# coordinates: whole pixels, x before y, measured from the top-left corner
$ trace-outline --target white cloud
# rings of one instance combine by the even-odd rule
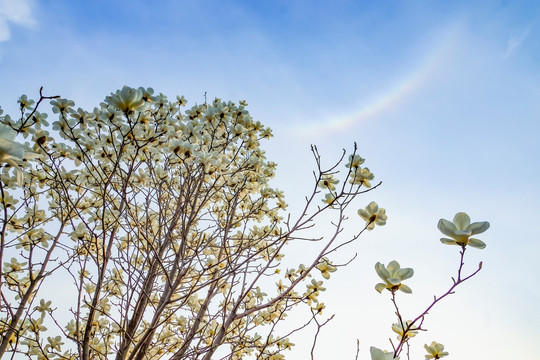
[[[507,46],[504,58],[507,59],[514,54],[517,49],[521,46],[528,36],[530,32],[530,28],[528,28],[517,35],[511,36],[507,43]]]
[[[36,23],[32,15],[32,8],[34,4],[34,0],[19,0],[15,1],[11,0],[0,0],[0,42],[9,40],[10,34],[9,23],[15,24],[31,28],[34,27]]]

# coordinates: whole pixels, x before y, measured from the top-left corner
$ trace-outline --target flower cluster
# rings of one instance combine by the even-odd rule
[[[180,96],[172,100],[150,88],[125,87],[108,95],[98,107],[88,111],[76,107],[73,101],[57,97],[42,97],[37,102],[23,95],[19,100],[22,118],[15,120],[6,115],[0,117],[0,188],[3,211],[1,218],[6,230],[3,234],[2,306],[0,310],[0,358],[7,351],[25,352],[31,358],[73,358],[85,350],[88,358],[107,359],[118,349],[126,354],[136,349],[147,349],[146,357],[170,356],[178,351],[193,351],[182,347],[194,327],[193,343],[210,345],[221,329],[218,319],[232,309],[232,296],[244,291],[238,311],[248,312],[270,300],[270,296],[257,288],[250,289],[238,280],[237,273],[250,274],[265,263],[278,262],[282,257],[282,214],[286,207],[283,192],[270,186],[277,164],[267,160],[259,142],[272,136],[271,130],[252,118],[244,101],[236,103],[219,99],[183,110],[187,100]],[[282,319],[286,310],[307,302],[319,311],[325,306],[316,299],[324,289],[319,281],[307,284],[304,298],[293,291],[282,299],[234,322],[223,340],[235,348],[235,358],[241,358],[255,352],[288,350],[293,344],[284,339],[248,341],[255,332],[244,333],[239,330],[272,324]],[[74,307],[73,319],[61,329],[74,342],[67,348],[62,337],[45,335],[45,324],[56,322],[54,305],[48,298],[32,304],[44,280],[58,268],[66,268],[73,278],[80,295]],[[32,106],[48,99],[55,118],[48,123],[48,115]],[[329,262],[321,261],[319,270],[325,279],[335,269]],[[132,317],[129,329],[112,318],[114,313]],[[221,305],[205,310],[203,293]],[[206,314],[198,323],[193,322],[198,312]],[[26,312],[19,318],[14,303]],[[130,312],[132,308],[140,309],[136,316]],[[335,180],[325,178],[331,188]]]

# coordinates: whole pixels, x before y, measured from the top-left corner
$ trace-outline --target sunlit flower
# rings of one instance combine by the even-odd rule
[[[414,327],[410,327],[410,325],[412,321],[408,320],[403,323],[398,323],[392,324],[392,330],[398,334],[397,340],[401,341],[406,341],[410,338],[414,337],[418,332]]]
[[[373,201],[364,209],[358,209],[358,215],[364,219],[367,223],[367,230],[371,230],[377,225],[382,226],[386,224],[387,216],[384,209],[378,207],[377,203]]]
[[[184,106],[187,104],[187,100],[183,97],[185,96],[176,96],[177,102],[179,106]]]
[[[21,263],[14,257],[12,257],[10,261],[11,262],[4,262],[4,272],[16,272],[21,271],[23,267],[28,263],[25,262]]]
[[[135,111],[143,110],[147,103],[143,99],[143,91],[140,89],[136,89],[125,86],[121,90],[117,90],[115,93],[111,93],[111,95],[106,97],[105,102],[115,108],[120,110],[125,113],[129,113]]]
[[[323,282],[312,279],[311,283],[306,285],[306,290],[305,297],[308,301],[308,304],[311,305],[311,301],[313,300],[313,301],[317,302],[317,295],[318,297],[320,291],[324,291],[327,289],[322,286]]]
[[[292,349],[290,348],[296,344],[290,342],[289,339],[290,338],[283,338],[277,341],[277,346],[282,349]]]
[[[321,271],[321,275],[326,279],[330,279],[330,274],[331,272],[335,272],[337,269],[335,266],[331,265],[328,259],[324,258],[323,258],[320,263],[316,265],[316,268]]]
[[[29,320],[27,325],[29,330],[36,333],[36,334],[42,331],[46,331],[47,329],[43,324],[43,318],[37,318],[33,319],[29,319]]]
[[[484,221],[471,223],[470,218],[465,212],[460,212],[455,215],[453,222],[451,222],[445,219],[440,219],[438,225],[438,229],[445,235],[449,236],[452,239],[446,238],[441,238],[441,242],[445,244],[464,246],[469,245],[476,248],[482,249],[486,247],[486,244],[482,241],[470,236],[482,233],[488,229],[490,225],[489,222]]]
[[[394,358],[394,353],[392,352],[383,351],[379,349],[374,347],[370,347],[371,360],[399,360],[399,357]]]
[[[93,112],[87,112],[80,108],[78,108],[76,112],[74,111],[71,115],[71,117],[75,119],[81,130],[82,130],[86,129],[89,122],[90,121],[95,120],[96,116]]]
[[[23,172],[19,164],[24,160],[28,160],[41,157],[41,155],[28,151],[25,151],[23,145],[14,141],[16,135],[14,130],[5,125],[0,124],[0,163],[5,163],[13,167],[17,174],[17,182],[20,187],[22,185],[23,177]]]
[[[13,196],[8,193],[4,193],[2,197],[1,195],[0,201],[5,208],[11,208],[19,202],[19,200],[14,198]]]
[[[35,104],[34,103],[34,100],[30,99],[28,99],[26,95],[22,95],[18,100],[17,102],[20,104],[20,109],[22,110],[27,109],[31,109],[31,105]]]
[[[428,355],[425,355],[425,359],[439,359],[443,357],[448,355],[449,353],[444,351],[444,346],[441,344],[434,341],[429,346],[425,343],[424,347],[428,353]]]
[[[45,312],[49,312],[52,310],[51,307],[50,308],[52,302],[50,301],[46,301],[43,299],[41,299],[39,305],[35,307],[36,310],[43,313]]]
[[[351,155],[350,154],[348,163],[345,165],[347,168],[351,168],[352,171],[355,171],[352,169],[359,169],[361,164],[363,164],[365,160],[359,155],[355,154],[357,155]]]
[[[350,183],[357,185],[363,186],[366,188],[371,188],[371,184],[370,181],[374,179],[374,176],[367,167],[365,168],[359,168],[355,171],[351,171],[352,179],[351,177]]]
[[[339,180],[336,179],[332,176],[334,175],[323,175],[321,179],[318,184],[319,187],[331,190],[332,191],[334,191],[336,189],[335,185],[339,183]]]
[[[54,350],[59,351],[61,350],[61,345],[63,345],[62,338],[61,336],[57,336],[55,337],[47,337],[48,345],[47,343],[46,348],[50,351]]]
[[[73,111],[72,108],[75,104],[72,100],[62,99],[55,99],[50,102],[50,104],[54,106],[52,106],[52,110],[54,113],[58,113],[62,114],[66,113],[70,113]]]
[[[312,307],[312,310],[317,314],[322,314],[323,311],[325,307],[325,304],[322,302],[320,302],[315,305],[317,306]]]
[[[154,101],[154,97],[152,96],[154,92],[153,88],[147,88],[139,87],[138,90],[142,91],[142,95],[141,99],[146,102],[152,102]]]
[[[379,283],[374,287],[380,294],[385,288],[392,292],[399,290],[406,293],[412,293],[412,290],[406,285],[401,283],[402,281],[412,277],[415,271],[411,268],[400,268],[398,261],[391,261],[386,268],[383,264],[376,262],[375,269],[379,277],[386,283]]]
[[[6,125],[0,124],[0,162],[8,164],[15,167],[18,165],[14,161],[22,161],[25,153],[23,145],[19,143],[14,141],[16,135],[15,131],[10,128]]]
[[[327,193],[324,199],[322,199],[322,202],[329,205],[332,205],[336,199],[336,197],[335,193]]]

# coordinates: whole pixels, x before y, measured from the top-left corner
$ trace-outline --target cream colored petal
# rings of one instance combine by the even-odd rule
[[[444,244],[453,245],[457,245],[457,242],[455,240],[446,238],[441,238],[440,241]]]
[[[394,274],[400,270],[400,266],[398,262],[394,260],[388,264],[387,268],[390,273],[390,274]]]
[[[470,218],[467,214],[463,212],[460,212],[455,215],[453,222],[458,230],[463,230],[467,228],[470,224]]]
[[[0,124],[0,139],[4,139],[10,141],[11,141],[15,140],[16,134],[14,130],[7,126],[2,124]]]
[[[378,206],[376,202],[372,201],[367,207],[368,210],[373,214],[377,212],[378,210]]]
[[[478,239],[474,238],[470,238],[468,242],[468,246],[469,245],[472,247],[480,249],[484,249],[486,246],[486,244],[482,241]]]
[[[24,149],[22,145],[16,142],[11,141],[6,139],[0,138],[0,153],[3,157],[7,155],[11,157],[15,158],[18,160],[22,160],[24,156]]]
[[[475,222],[469,225],[468,228],[471,232],[471,235],[474,235],[482,233],[486,231],[490,226],[489,222],[484,222]]]
[[[386,279],[387,279],[391,276],[389,271],[386,269],[384,265],[379,262],[377,262],[375,266],[375,269],[377,273],[381,279],[386,281]]]
[[[369,215],[364,209],[359,209],[357,213],[359,213],[357,214],[365,220],[368,221],[370,217],[370,213]]]
[[[414,274],[414,270],[411,268],[402,268],[404,269],[400,269],[400,271],[396,274],[403,280],[405,280],[412,277]]]
[[[376,284],[375,289],[380,293],[382,293],[383,290],[386,289],[386,284],[381,283],[377,283],[379,284]]]
[[[440,231],[445,235],[450,237],[454,236],[454,235],[457,230],[455,224],[445,219],[440,219],[438,224],[437,226]]]
[[[393,353],[391,352],[384,352],[378,348],[372,347],[370,349],[371,360],[399,360],[399,357],[395,358],[393,357]]]
[[[401,291],[405,293],[410,294],[412,293],[412,290],[407,285],[403,284],[402,283],[399,289]]]

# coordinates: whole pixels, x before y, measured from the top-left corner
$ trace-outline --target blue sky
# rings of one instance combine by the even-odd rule
[[[440,217],[451,219],[457,211],[467,211],[473,220],[489,220],[492,228],[481,237],[487,244],[485,251],[470,250],[469,270],[482,259],[485,268],[429,317],[426,324],[430,331],[414,342],[414,358],[421,358],[423,344],[436,340],[445,344],[453,359],[484,359],[533,358],[540,332],[540,316],[536,310],[540,300],[540,288],[536,274],[540,243],[536,227],[540,219],[540,101],[540,7],[536,1],[146,1],[0,0],[0,107],[14,115],[17,98],[23,93],[35,98],[41,85],[47,94],[72,98],[78,106],[91,109],[122,85],[151,87],[172,97],[183,93],[191,104],[204,102],[204,95],[234,100],[247,99],[252,116],[273,128],[275,137],[266,145],[269,157],[279,164],[275,185],[285,190],[292,212],[300,207],[314,167],[308,146],[316,143],[328,164],[356,141],[368,167],[384,185],[358,202],[360,208],[375,199],[389,214],[388,225],[368,234],[348,250],[359,255],[349,267],[338,272],[326,295],[327,313],[337,315],[321,334],[319,358],[354,359],[357,337],[361,346],[361,358],[367,358],[370,344],[387,349],[392,313],[389,301],[372,289],[377,280],[373,263],[394,260],[417,271],[410,283],[415,293],[403,305],[413,314],[448,285],[458,259],[457,249],[440,245],[436,224]],[[350,228],[360,224],[351,214]]]

